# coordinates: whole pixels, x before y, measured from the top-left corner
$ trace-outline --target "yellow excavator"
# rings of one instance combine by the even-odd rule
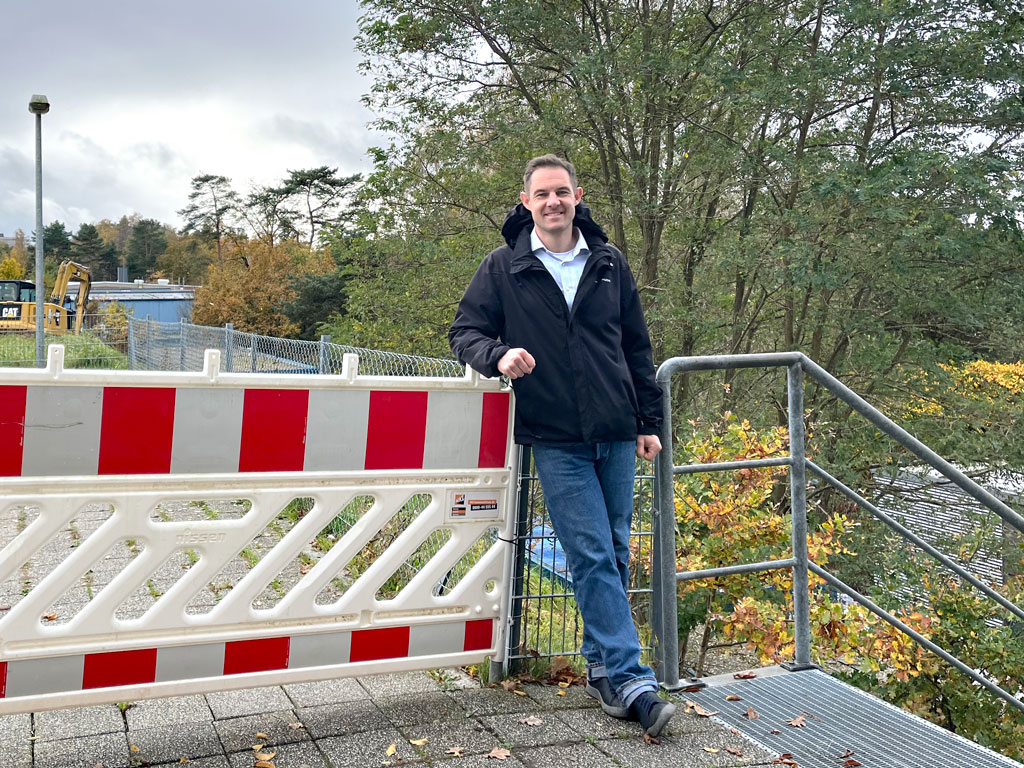
[[[68,260],[60,264],[52,293],[48,301],[44,302],[44,331],[56,333],[69,333],[72,329],[78,334],[82,327],[91,284],[91,273],[88,267]],[[35,331],[36,289],[32,282],[21,280],[0,280],[0,331],[13,330]],[[72,279],[80,281],[77,298],[67,297],[68,284]]]

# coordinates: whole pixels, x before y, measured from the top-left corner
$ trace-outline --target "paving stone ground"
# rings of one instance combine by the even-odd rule
[[[0,717],[0,766],[8,768],[124,768],[186,765],[190,768],[254,768],[258,753],[275,755],[267,761],[277,768],[372,768],[403,765],[445,768],[694,768],[723,768],[770,763],[776,757],[744,741],[740,736],[679,706],[659,745],[644,743],[638,724],[608,718],[580,688],[570,687],[562,697],[555,686],[520,684],[521,695],[499,688],[489,688],[455,670],[441,674],[423,672],[385,675],[143,701],[122,705],[96,706]],[[497,747],[510,751],[505,761],[486,756]],[[537,726],[522,722],[531,715],[541,719]]]

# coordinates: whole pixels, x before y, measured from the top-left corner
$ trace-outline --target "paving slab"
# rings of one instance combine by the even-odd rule
[[[489,758],[485,755],[468,756],[461,758],[452,758],[448,760],[440,760],[432,762],[434,766],[442,766],[445,768],[494,768],[499,765],[502,768],[525,768],[524,763],[522,763],[514,753],[501,761],[495,759]],[[556,765],[549,768],[558,768]]]
[[[514,750],[516,756],[527,768],[551,768],[555,765],[559,768],[618,768],[618,764],[594,746],[584,741],[575,743]]]
[[[128,730],[132,730],[180,724],[210,722],[214,719],[212,711],[205,697],[201,695],[141,700],[132,704],[125,712]]]
[[[573,685],[563,689],[556,685],[534,684],[529,684],[520,686],[530,699],[536,702],[544,709],[579,709],[587,707],[599,708],[599,702],[587,694],[583,686]]]
[[[345,736],[364,731],[387,728],[391,723],[371,700],[346,702],[296,710],[297,721],[303,723],[311,736],[316,739],[334,736]]]
[[[580,735],[565,723],[548,712],[538,712],[531,715],[521,713],[496,715],[481,718],[481,722],[492,731],[503,745],[515,747],[548,745],[578,739]],[[532,717],[541,721],[539,725],[532,725],[522,722]]]
[[[316,744],[311,741],[266,748],[263,752],[267,754],[274,753],[272,761],[276,768],[331,768]],[[230,768],[253,768],[255,761],[255,753],[251,750],[249,753],[241,752],[231,754],[228,758]],[[191,764],[187,768],[193,768]]]
[[[423,759],[394,727],[385,728],[347,736],[327,738],[319,741],[318,746],[334,768],[362,768],[398,763],[393,755],[390,759],[387,754],[389,748],[393,743],[396,748],[396,756],[400,755],[402,759],[400,764],[411,764],[422,763]]]
[[[496,686],[496,688],[490,688],[468,689],[449,693],[469,714],[483,716],[507,713],[534,712],[539,710],[537,702],[526,696],[519,696]]]
[[[756,763],[770,764],[776,756],[755,747],[745,740],[726,731],[715,731],[662,736],[659,744],[649,744],[638,738],[603,740],[594,743],[597,748],[622,764],[634,768],[650,768],[668,766],[675,768],[722,768],[750,765]],[[742,756],[736,756],[726,751],[727,745],[743,752]]]
[[[552,717],[556,717],[564,722],[575,731],[579,739],[590,739],[594,740],[624,738],[642,738],[643,728],[635,721],[624,720],[610,717],[599,708],[587,708],[579,710],[563,710],[552,713]]]
[[[296,708],[317,706],[332,703],[364,700],[369,698],[368,691],[354,678],[342,678],[331,680],[285,685],[284,690]]]
[[[242,690],[225,691],[206,694],[206,698],[216,720],[285,710],[292,707],[291,701],[280,687],[262,687]]]
[[[50,741],[36,741],[35,746],[35,767],[40,768],[92,768],[98,763],[102,763],[103,768],[128,768],[137,762],[132,760],[124,732],[104,734]]]
[[[442,690],[441,685],[428,674],[423,672],[409,672],[368,676],[359,679],[359,683],[374,699],[389,698],[397,696],[422,693],[437,692]]]
[[[188,723],[138,729],[129,731],[128,737],[129,747],[134,755],[142,761],[153,764],[168,762],[179,762],[183,758],[192,759],[224,754],[222,744],[212,722],[206,723]]]
[[[281,711],[215,721],[214,725],[226,753],[251,750],[253,744],[260,743],[271,746],[309,740],[311,736],[306,728],[294,728],[290,726],[300,722],[292,710]]]
[[[219,755],[191,760],[186,764],[187,768],[230,768],[226,755]],[[153,768],[179,768],[183,768],[183,764],[178,761],[151,766]]]
[[[398,729],[408,742],[425,739],[428,743],[420,745],[412,745],[417,753],[429,759],[448,759],[452,757],[447,750],[461,746],[463,754],[468,756],[490,752],[495,746],[501,746],[496,736],[479,721],[473,718],[463,720],[447,721],[418,725],[403,726]]]
[[[375,701],[376,705],[388,720],[395,725],[400,726],[464,719],[468,716],[466,710],[452,697],[441,691],[392,697]]]
[[[104,705],[47,711],[36,713],[34,717],[35,736],[41,741],[66,739],[71,734],[78,736],[86,736],[109,733],[123,733],[125,729],[124,717],[117,705]]]

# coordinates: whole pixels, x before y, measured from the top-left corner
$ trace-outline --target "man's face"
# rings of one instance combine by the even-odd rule
[[[576,206],[582,198],[582,188],[578,187],[573,189],[568,171],[558,167],[540,167],[535,170],[530,179],[529,189],[521,193],[521,202],[531,212],[538,234],[542,240],[553,240],[571,231]]]

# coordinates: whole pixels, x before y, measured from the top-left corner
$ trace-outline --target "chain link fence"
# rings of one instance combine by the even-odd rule
[[[82,334],[45,334],[45,344],[60,343],[66,346],[66,367],[80,367],[164,371],[202,371],[205,349],[218,349],[221,353],[221,370],[227,372],[264,372],[310,374],[341,374],[344,353],[354,353],[359,355],[359,372],[364,375],[461,378],[466,369],[455,360],[408,355],[332,343],[326,335],[319,341],[287,339],[235,331],[230,324],[222,328],[197,325],[185,322],[162,322],[125,315],[118,317],[101,313],[86,316]],[[14,331],[0,334],[0,366],[31,367],[36,365],[34,332]]]

